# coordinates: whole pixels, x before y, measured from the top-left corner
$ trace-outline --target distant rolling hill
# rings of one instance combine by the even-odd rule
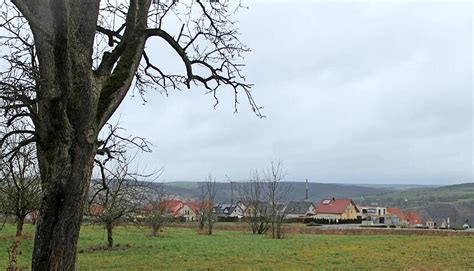
[[[377,188],[355,185],[344,184],[312,183],[308,184],[309,190],[308,197],[312,202],[317,202],[323,198],[329,198],[333,197],[340,198],[347,198],[358,197],[368,195],[375,195],[394,191],[393,189],[383,188],[384,187]],[[201,192],[201,187],[206,183],[198,182],[167,182],[165,185],[166,191],[172,196],[185,199],[198,199]],[[305,182],[284,182],[283,185],[290,187],[288,197],[289,200],[303,200],[305,197]],[[230,202],[232,195],[231,183],[216,183],[216,202]],[[239,186],[243,183],[234,182],[234,201],[238,201],[240,197]]]
[[[364,204],[376,203],[382,205],[395,207],[399,207],[404,210],[411,210],[416,211],[425,219],[430,218],[434,220],[437,219],[439,224],[445,217],[450,217],[450,220],[458,226],[460,226],[468,219],[471,225],[474,224],[474,183],[466,183],[464,184],[452,185],[434,188],[424,189],[419,188],[406,191],[399,191],[375,195],[358,197],[354,198],[357,202]]]

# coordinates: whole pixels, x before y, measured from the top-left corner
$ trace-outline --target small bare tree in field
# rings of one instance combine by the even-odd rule
[[[102,155],[97,157],[95,161],[98,171],[99,178],[91,183],[90,193],[91,195],[88,204],[89,208],[86,210],[88,215],[97,219],[105,226],[107,233],[107,240],[109,248],[113,247],[113,228],[115,224],[122,220],[130,218],[135,214],[139,213],[143,208],[144,198],[149,191],[148,187],[137,179],[141,177],[149,177],[152,175],[144,175],[132,170],[131,166],[135,156],[131,156],[126,153],[135,150],[149,152],[148,142],[142,138],[119,135],[124,130],[116,126],[108,125],[108,133],[104,140],[101,140],[101,147],[98,153]]]
[[[264,234],[268,231],[269,227],[268,213],[269,205],[265,200],[265,187],[263,182],[258,171],[254,171],[251,175],[250,181],[246,183],[240,184],[240,195],[242,203],[245,205],[245,212],[253,234]]]
[[[169,221],[170,219],[167,212],[166,200],[168,199],[163,182],[159,187],[151,190],[146,201],[146,204],[141,215],[143,216],[142,219],[145,224],[152,228],[152,236],[155,237],[157,236],[159,231],[163,225]]]
[[[199,197],[198,208],[197,212],[198,217],[199,227],[200,230],[204,230],[204,228],[207,224],[208,228],[207,233],[212,236],[214,224],[217,219],[214,208],[215,203],[216,187],[216,182],[212,175],[208,175],[207,181],[201,184],[201,193]]]
[[[210,174],[206,183],[207,197],[208,205],[206,217],[207,217],[208,233],[208,235],[212,235],[213,231],[214,223],[216,222],[217,218],[215,214],[214,205],[215,205],[216,185],[216,180]]]
[[[22,236],[24,221],[27,215],[39,209],[41,197],[40,181],[38,169],[35,157],[36,149],[31,145],[22,147],[13,155],[8,158],[1,159],[0,174],[0,212],[5,215],[14,217],[17,225],[16,236]]]
[[[286,188],[282,182],[285,175],[281,162],[272,162],[270,168],[266,171],[265,178],[265,182],[267,187],[265,191],[266,193],[266,198],[269,204],[269,212],[267,213],[271,224],[272,234],[272,238],[276,239],[280,239],[283,237],[282,232],[282,225],[284,221],[284,216],[283,212],[284,206],[288,203],[288,199],[287,195],[289,194],[291,187],[286,185]]]
[[[282,182],[285,176],[281,162],[272,162],[269,169],[260,171],[255,170],[251,175],[250,181],[240,185],[240,194],[242,203],[246,206],[245,214],[252,229],[252,234],[265,234],[271,228],[272,238],[278,239],[282,238],[282,225],[284,221],[284,217],[283,210],[285,205],[288,201],[287,196],[290,191],[291,186],[285,186]]]
[[[203,185],[201,185],[201,193],[199,197],[199,201],[198,214],[199,229],[202,231],[203,230],[207,220],[207,210],[212,207],[211,206],[207,200],[208,195],[207,186]]]

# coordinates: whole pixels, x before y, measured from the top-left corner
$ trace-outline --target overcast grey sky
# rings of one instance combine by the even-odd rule
[[[473,163],[472,56],[473,28],[472,20],[473,8],[471,2],[399,2],[359,1],[355,2],[287,1],[251,1],[248,10],[242,10],[237,16],[240,22],[241,39],[253,50],[245,58],[247,79],[254,84],[254,96],[267,118],[260,119],[253,115],[242,96],[238,114],[234,114],[232,93],[221,93],[219,106],[213,110],[213,99],[201,89],[195,88],[181,92],[171,92],[168,97],[152,91],[147,94],[148,103],[144,106],[139,98],[127,99],[116,116],[131,133],[145,137],[155,145],[153,153],[141,156],[140,164],[148,169],[164,167],[165,172],[162,177],[165,181],[203,180],[210,171],[221,182],[228,176],[233,180],[245,180],[251,169],[267,167],[272,160],[283,160],[289,181],[303,181],[306,177],[315,182],[364,183],[401,183],[446,184],[472,181]],[[158,47],[151,52],[171,69],[181,67],[167,48]]]

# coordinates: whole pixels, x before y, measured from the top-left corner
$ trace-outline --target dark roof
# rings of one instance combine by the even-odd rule
[[[294,202],[290,202],[286,207],[284,211],[285,214],[304,214],[308,213],[311,206],[315,207],[314,206],[312,202],[302,201],[292,201]]]
[[[218,217],[227,217],[233,213],[236,208],[241,208],[236,204],[218,204],[214,206],[214,209]]]

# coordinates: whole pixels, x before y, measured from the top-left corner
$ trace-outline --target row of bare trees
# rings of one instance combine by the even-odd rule
[[[89,197],[85,210],[85,214],[104,226],[107,231],[108,246],[113,247],[113,227],[120,221],[140,218],[138,223],[152,226],[154,237],[165,220],[164,201],[166,197],[163,185],[159,185],[142,182],[138,179],[158,178],[163,170],[146,174],[133,168],[133,163],[138,153],[150,151],[149,144],[145,139],[124,134],[125,130],[117,125],[107,124],[107,131],[103,134],[104,139],[100,140],[100,148],[94,160],[95,164],[95,173],[89,189]],[[29,214],[33,221],[35,220],[39,209],[42,195],[38,164],[36,158],[36,150],[34,145],[26,145],[16,150],[14,154],[7,156],[2,156],[0,167],[0,214],[6,218],[10,217],[14,218],[17,225],[17,236],[21,236],[25,219]],[[21,141],[22,133],[11,137],[2,144],[6,145]]]
[[[245,207],[245,214],[253,234],[264,234],[271,230],[272,238],[279,239],[283,237],[282,226],[284,219],[284,207],[289,201],[288,197],[291,187],[282,183],[285,173],[281,162],[272,162],[269,169],[260,171],[257,170],[251,173],[251,177],[249,182],[241,184],[240,189],[240,194],[241,200]]]

